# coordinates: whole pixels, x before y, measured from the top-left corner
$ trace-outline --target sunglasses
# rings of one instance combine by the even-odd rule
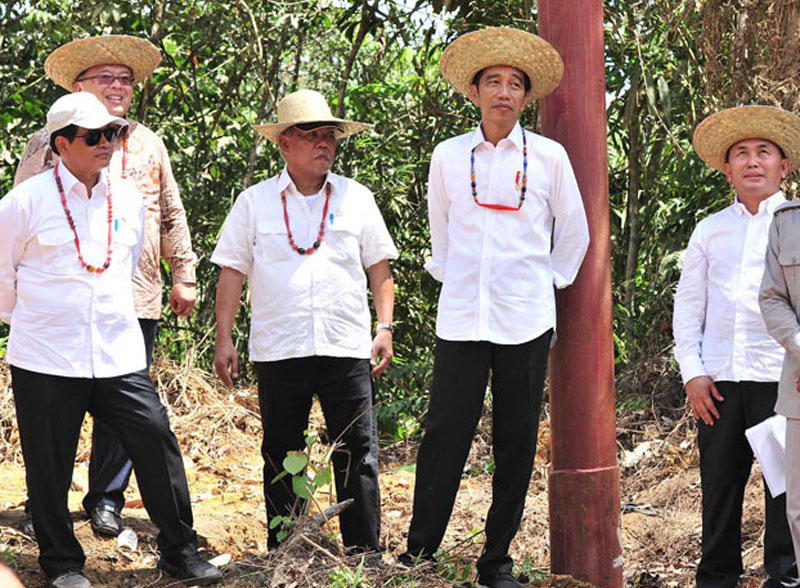
[[[104,136],[109,143],[114,142],[119,137],[124,137],[126,133],[127,129],[116,126],[108,126],[101,129],[93,129],[81,135],[75,135],[75,138],[82,138],[88,147],[95,147],[100,141],[101,136]]]
[[[123,74],[118,76],[107,73],[103,73],[93,76],[88,76],[76,79],[76,81],[95,80],[98,85],[105,86],[111,85],[116,80],[118,80],[122,86],[133,86],[134,80],[132,76],[128,74]]]

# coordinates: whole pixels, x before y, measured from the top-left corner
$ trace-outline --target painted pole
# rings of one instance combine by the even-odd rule
[[[566,67],[561,85],[543,100],[541,109],[543,134],[561,143],[569,154],[584,201],[591,237],[590,247],[574,285],[557,293],[557,343],[551,353],[550,366],[552,462],[549,481],[551,572],[569,575],[604,588],[622,588],[619,470],[616,459],[616,437],[609,224],[607,136],[606,131],[603,18],[602,0],[539,0],[539,34],[558,50]]]

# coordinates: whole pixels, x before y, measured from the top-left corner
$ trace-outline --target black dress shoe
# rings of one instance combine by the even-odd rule
[[[158,562],[157,567],[172,576],[180,579],[193,585],[206,585],[215,583],[221,581],[223,576],[218,568],[204,560],[196,551],[194,554],[178,559],[169,559],[162,557]]]
[[[69,571],[47,581],[47,588],[92,588],[92,586],[88,579],[79,571]]]
[[[29,512],[25,512],[23,519],[19,523],[19,529],[33,540],[36,541],[36,537],[32,519]]]
[[[99,535],[107,537],[117,537],[122,530],[122,522],[120,516],[112,506],[104,505],[99,505],[90,511],[90,520],[93,531]]]
[[[478,588],[524,588],[524,585],[518,581],[514,577],[511,573],[503,572],[490,579],[479,579]]]
[[[427,564],[432,566],[436,564],[437,562],[436,558],[432,555],[423,553],[418,555],[413,554],[409,552],[405,552],[397,558],[398,566],[405,569],[412,570],[418,566],[422,566]]]

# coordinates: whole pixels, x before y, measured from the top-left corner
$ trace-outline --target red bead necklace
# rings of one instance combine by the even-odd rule
[[[284,217],[289,243],[293,250],[302,255],[312,255],[320,246],[324,235],[325,227],[325,220],[327,216],[331,191],[331,182],[326,183],[325,198],[325,202],[319,232],[317,238],[309,248],[298,247],[294,241],[290,226],[285,190],[281,191],[281,197],[283,208]]]
[[[87,264],[82,255],[79,238],[69,209],[67,203],[63,187],[58,171],[60,161],[56,163],[54,173],[62,204],[68,223],[73,233],[79,261],[82,267],[90,273],[103,273],[110,265],[112,254],[112,228],[113,220],[112,197],[109,175],[106,175],[107,183],[108,234],[107,255],[104,264],[98,267]]]

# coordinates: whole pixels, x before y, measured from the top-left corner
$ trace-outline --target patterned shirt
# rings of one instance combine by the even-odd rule
[[[161,255],[168,262],[173,283],[196,283],[195,268],[197,259],[192,249],[190,235],[185,212],[164,143],[155,133],[140,123],[129,119],[129,130],[126,142],[118,142],[109,167],[111,175],[121,175],[125,159],[125,178],[133,182],[142,194],[145,206],[145,234],[137,270],[134,276],[134,298],[137,317],[147,319],[157,319],[161,318],[163,285],[160,269],[160,259]],[[49,134],[46,129],[42,129],[30,137],[15,176],[15,186],[30,177],[53,167],[58,158],[51,150],[49,144]]]

